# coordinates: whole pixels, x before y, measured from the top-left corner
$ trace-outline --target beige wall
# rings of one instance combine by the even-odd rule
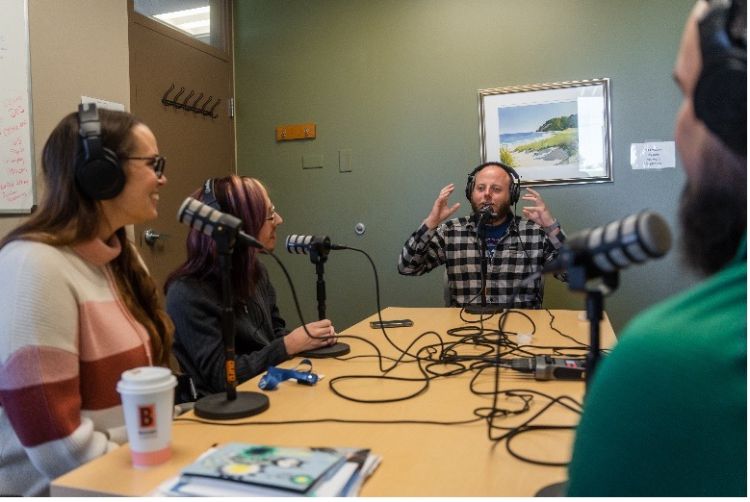
[[[33,138],[35,150],[35,161],[37,176],[37,203],[41,198],[42,187],[40,157],[42,148],[50,132],[64,115],[75,110],[81,95],[105,99],[125,104],[127,110],[130,106],[127,0],[28,0],[30,32]],[[0,235],[4,235],[25,217],[2,215],[0,219]]]

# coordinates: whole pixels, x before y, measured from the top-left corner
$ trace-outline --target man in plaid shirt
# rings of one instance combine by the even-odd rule
[[[540,273],[534,280],[523,282],[529,277],[555,258],[565,239],[565,235],[537,192],[529,188],[522,199],[533,204],[523,208],[523,217],[514,215],[511,208],[520,198],[520,178],[512,168],[497,162],[490,162],[479,166],[470,174],[466,189],[473,211],[471,216],[448,219],[459,209],[460,203],[448,207],[448,199],[455,187],[452,183],[442,189],[427,217],[405,244],[398,263],[399,273],[403,275],[423,275],[441,264],[446,264],[451,306],[481,305],[482,280],[481,238],[477,235],[484,230],[486,245],[486,281],[485,294],[486,304],[500,308],[541,308],[543,296],[543,281]]]

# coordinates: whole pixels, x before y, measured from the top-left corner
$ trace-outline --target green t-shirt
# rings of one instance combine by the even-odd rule
[[[578,428],[569,474],[568,496],[746,496],[747,486],[747,246],[746,235],[734,260],[720,271],[695,287],[652,308],[640,315],[624,330],[616,348],[599,366],[586,399],[583,417]]]

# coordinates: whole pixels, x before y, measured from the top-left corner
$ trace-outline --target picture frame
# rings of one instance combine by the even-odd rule
[[[613,182],[612,167],[610,85],[610,78],[595,79],[504,87],[478,90],[481,162],[498,161],[515,168],[525,185],[551,185]]]

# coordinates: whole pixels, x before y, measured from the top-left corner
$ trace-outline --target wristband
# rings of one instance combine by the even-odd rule
[[[555,230],[556,229],[560,229],[560,225],[559,221],[555,220],[552,224],[543,228],[544,232],[548,234]]]

